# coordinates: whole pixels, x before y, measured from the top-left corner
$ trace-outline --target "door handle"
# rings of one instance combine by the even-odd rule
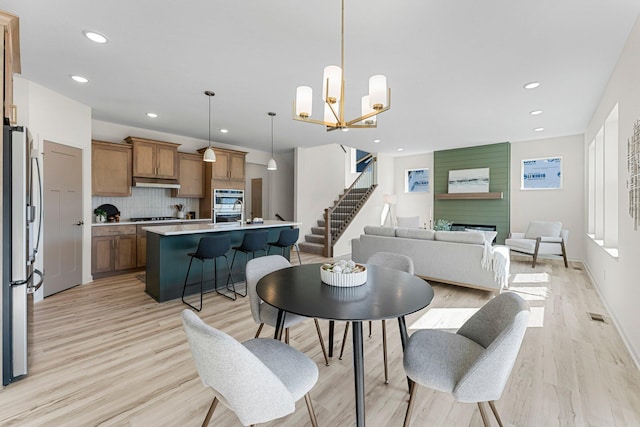
[[[79,226],[80,226],[84,225],[84,221],[80,220],[81,221],[77,221],[76,225]]]

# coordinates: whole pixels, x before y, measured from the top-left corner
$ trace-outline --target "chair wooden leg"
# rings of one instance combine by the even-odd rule
[[[259,326],[259,327],[254,338],[258,338],[264,325],[264,323],[261,323]]]
[[[348,333],[350,322],[346,322],[345,324],[345,328],[341,346],[341,352],[340,350],[339,360],[342,360],[344,350]]]
[[[538,237],[536,240],[536,244],[533,256],[532,268],[535,268],[536,263],[538,254],[539,247],[541,242],[541,238]]]
[[[285,328],[285,343],[288,344],[289,344],[289,328]]]
[[[369,321],[369,337],[371,337],[372,333],[372,321]]]
[[[326,366],[329,366],[329,362],[321,330],[318,321],[315,317],[314,320],[321,347]]]
[[[217,397],[214,397],[213,401],[211,405],[203,422],[202,427],[206,427],[209,423],[215,409],[217,405],[218,401]]]
[[[318,426],[317,421],[309,393],[305,393],[305,400],[309,414],[312,426],[317,427]]]
[[[382,321],[382,332],[383,350],[384,372],[385,380],[385,384],[389,384],[388,375],[388,365],[387,346],[386,325],[386,323],[384,319]]]
[[[488,414],[487,416],[486,410],[482,404],[482,402],[477,402],[483,422],[484,426],[487,427],[491,427],[491,425],[488,419]]]
[[[562,254],[564,261],[565,268],[568,268],[568,264],[565,247],[564,240],[563,238],[561,241],[561,246]]]
[[[406,414],[404,420],[403,427],[408,427],[410,422],[411,414],[413,407],[414,400],[417,388],[418,388],[418,384],[414,381],[411,382],[410,392],[410,396]]]
[[[495,406],[495,402],[493,401],[488,401],[489,405],[493,413],[497,420],[500,427],[503,427],[503,424],[497,410]]]

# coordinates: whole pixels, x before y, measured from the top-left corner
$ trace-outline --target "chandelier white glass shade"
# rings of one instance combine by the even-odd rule
[[[203,93],[209,97],[209,106],[208,123],[209,121],[208,138],[209,146],[205,151],[203,157],[203,162],[216,162],[216,157],[215,153],[211,145],[211,98],[216,94],[211,91],[206,91]]]
[[[331,65],[324,68],[322,98],[325,106],[323,120],[316,120],[311,118],[313,97],[313,89],[308,86],[299,86],[296,90],[296,95],[293,107],[294,114],[293,119],[306,122],[324,125],[328,131],[339,129],[360,128],[377,128],[377,115],[390,109],[391,90],[387,86],[386,76],[382,75],[374,75],[369,80],[369,93],[366,97],[368,106],[365,110],[364,97],[362,99],[362,115],[349,121],[344,118],[345,91],[344,70],[344,0],[342,0],[341,19],[341,66]]]
[[[273,128],[273,119],[276,114],[275,112],[269,112],[268,114],[271,118],[271,150],[272,154],[271,158],[268,162],[267,166],[267,170],[272,171],[278,170],[277,169],[277,164],[274,157],[274,149]]]

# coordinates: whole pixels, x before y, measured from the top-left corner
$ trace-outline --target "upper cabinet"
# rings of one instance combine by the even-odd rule
[[[2,81],[4,89],[0,95],[0,99],[3,109],[3,113],[2,117],[9,117],[11,125],[17,124],[17,112],[16,107],[13,103],[13,73],[21,73],[19,33],[19,18],[9,13],[0,11],[0,26],[3,30],[3,36],[0,41],[3,53],[3,65],[0,69],[0,80]]]
[[[119,143],[113,143],[98,141],[92,141],[92,196],[131,196],[132,166],[132,149],[131,145]]]
[[[214,148],[217,162],[204,162],[204,196],[200,203],[200,218],[211,218],[213,205],[212,194],[213,189],[232,189],[245,190],[245,159],[247,152],[218,148]],[[202,155],[206,148],[203,148],[197,151]]]
[[[178,179],[178,153],[177,149],[179,144],[158,141],[134,137],[126,137],[125,142],[132,144],[133,150],[133,176],[136,177]]]
[[[180,189],[172,189],[172,197],[199,198],[204,198],[204,163],[201,155],[182,153],[178,153],[179,161],[179,175],[178,180],[180,184]]]

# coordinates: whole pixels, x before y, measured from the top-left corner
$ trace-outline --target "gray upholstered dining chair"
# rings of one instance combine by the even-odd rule
[[[367,260],[367,264],[394,269],[406,272],[410,274],[414,274],[414,266],[413,261],[410,257],[400,254],[385,252],[378,252],[371,255]],[[386,322],[383,318],[382,323],[383,357],[384,365],[385,384],[389,384],[388,377],[387,348],[386,341]],[[348,332],[350,322],[347,322],[345,326],[339,359],[342,359]],[[371,321],[369,321],[369,335],[371,335]]]
[[[528,304],[518,295],[512,292],[505,292],[492,299],[463,324],[456,334],[431,328],[414,332],[409,339],[404,354],[404,369],[412,382],[409,402],[403,426],[408,426],[417,388],[421,385],[435,390],[450,393],[460,402],[477,403],[485,426],[491,426],[483,402],[488,403],[499,424],[503,425],[496,408],[494,402],[500,398],[515,362],[527,327],[530,312]]]
[[[270,421],[295,412],[295,402],[304,395],[312,425],[316,427],[317,423],[309,393],[318,380],[318,370],[316,364],[304,354],[285,344],[272,339],[252,339],[241,343],[225,333],[206,324],[192,311],[185,309],[182,313],[182,320],[196,367],[203,384],[213,390],[214,398],[202,425],[207,426],[219,401],[234,412],[244,426]]]
[[[291,263],[285,258],[279,255],[270,255],[268,256],[251,259],[246,265],[246,280],[251,312],[254,321],[259,324],[255,337],[258,338],[263,328],[264,324],[275,327],[277,322],[278,309],[270,305],[263,302],[257,294],[256,290],[256,286],[259,280],[266,275],[272,272],[286,268],[291,267]],[[289,328],[298,324],[309,318],[290,313],[286,313],[284,325],[285,331],[285,342],[289,344]],[[320,327],[317,319],[314,319],[326,366],[330,366]]]

